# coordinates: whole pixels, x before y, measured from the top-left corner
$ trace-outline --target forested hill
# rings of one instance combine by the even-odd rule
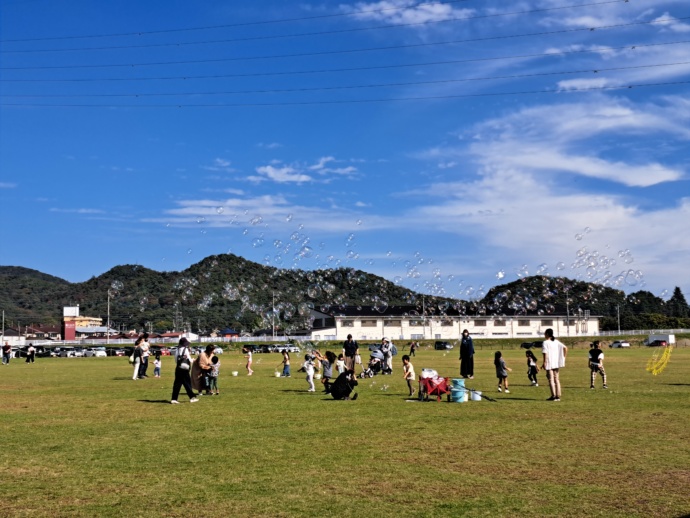
[[[34,270],[13,266],[0,267],[0,310],[5,310],[6,326],[60,322],[63,306],[79,304],[81,315],[101,317],[106,321],[108,299],[110,294],[110,316],[113,327],[123,329],[151,329],[157,331],[185,328],[205,332],[227,327],[248,331],[266,327],[275,322],[278,328],[289,332],[305,325],[311,306],[331,314],[346,305],[372,306],[382,312],[389,306],[414,305],[429,315],[513,316],[526,314],[565,315],[587,310],[602,317],[602,328],[617,329],[617,312],[620,311],[622,329],[690,327],[688,305],[678,287],[668,302],[648,292],[640,291],[627,295],[622,290],[560,277],[536,276],[497,286],[469,301],[459,301],[414,293],[385,279],[359,270],[346,268],[312,271],[278,269],[252,262],[231,254],[208,257],[182,272],[159,272],[135,265],[118,266],[99,276],[82,283],[74,283]]]

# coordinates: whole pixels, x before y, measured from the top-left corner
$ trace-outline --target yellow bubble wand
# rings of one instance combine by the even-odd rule
[[[669,344],[665,349],[663,353],[660,358],[657,350],[647,364],[646,370],[654,375],[657,375],[663,372],[669,362],[673,346]]]

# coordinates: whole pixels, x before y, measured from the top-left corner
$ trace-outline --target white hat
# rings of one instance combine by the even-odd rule
[[[389,341],[387,337],[383,337],[382,340],[383,341],[389,342],[387,341]]]

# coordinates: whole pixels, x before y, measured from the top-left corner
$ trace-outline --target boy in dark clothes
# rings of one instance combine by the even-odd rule
[[[356,400],[359,394],[355,393],[351,398],[350,395],[354,389],[358,384],[354,370],[350,369],[340,374],[333,383],[327,382],[326,384],[326,390],[331,393],[334,399],[339,400]]]

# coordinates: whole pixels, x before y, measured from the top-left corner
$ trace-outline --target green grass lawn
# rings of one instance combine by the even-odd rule
[[[358,401],[335,401],[319,393],[307,394],[307,384],[294,365],[292,379],[273,378],[280,355],[255,355],[255,376],[246,377],[240,353],[232,352],[221,357],[220,397],[203,397],[198,403],[170,405],[173,360],[163,357],[163,378],[131,381],[131,368],[125,358],[70,358],[40,359],[32,366],[17,360],[0,369],[1,413],[0,516],[199,516],[553,516],[681,516],[690,512],[690,348],[675,349],[667,369],[655,378],[644,370],[652,350],[605,350],[609,390],[590,390],[585,348],[571,350],[562,373],[563,401],[547,403],[548,387],[542,372],[539,387],[528,386],[523,350],[506,350],[503,354],[511,368],[511,394],[497,394],[492,350],[477,351],[473,387],[495,398],[497,402],[448,403],[407,401],[398,355],[394,375],[360,381]],[[417,372],[428,366],[451,378],[458,373],[457,349],[447,353],[423,349],[413,361]]]

